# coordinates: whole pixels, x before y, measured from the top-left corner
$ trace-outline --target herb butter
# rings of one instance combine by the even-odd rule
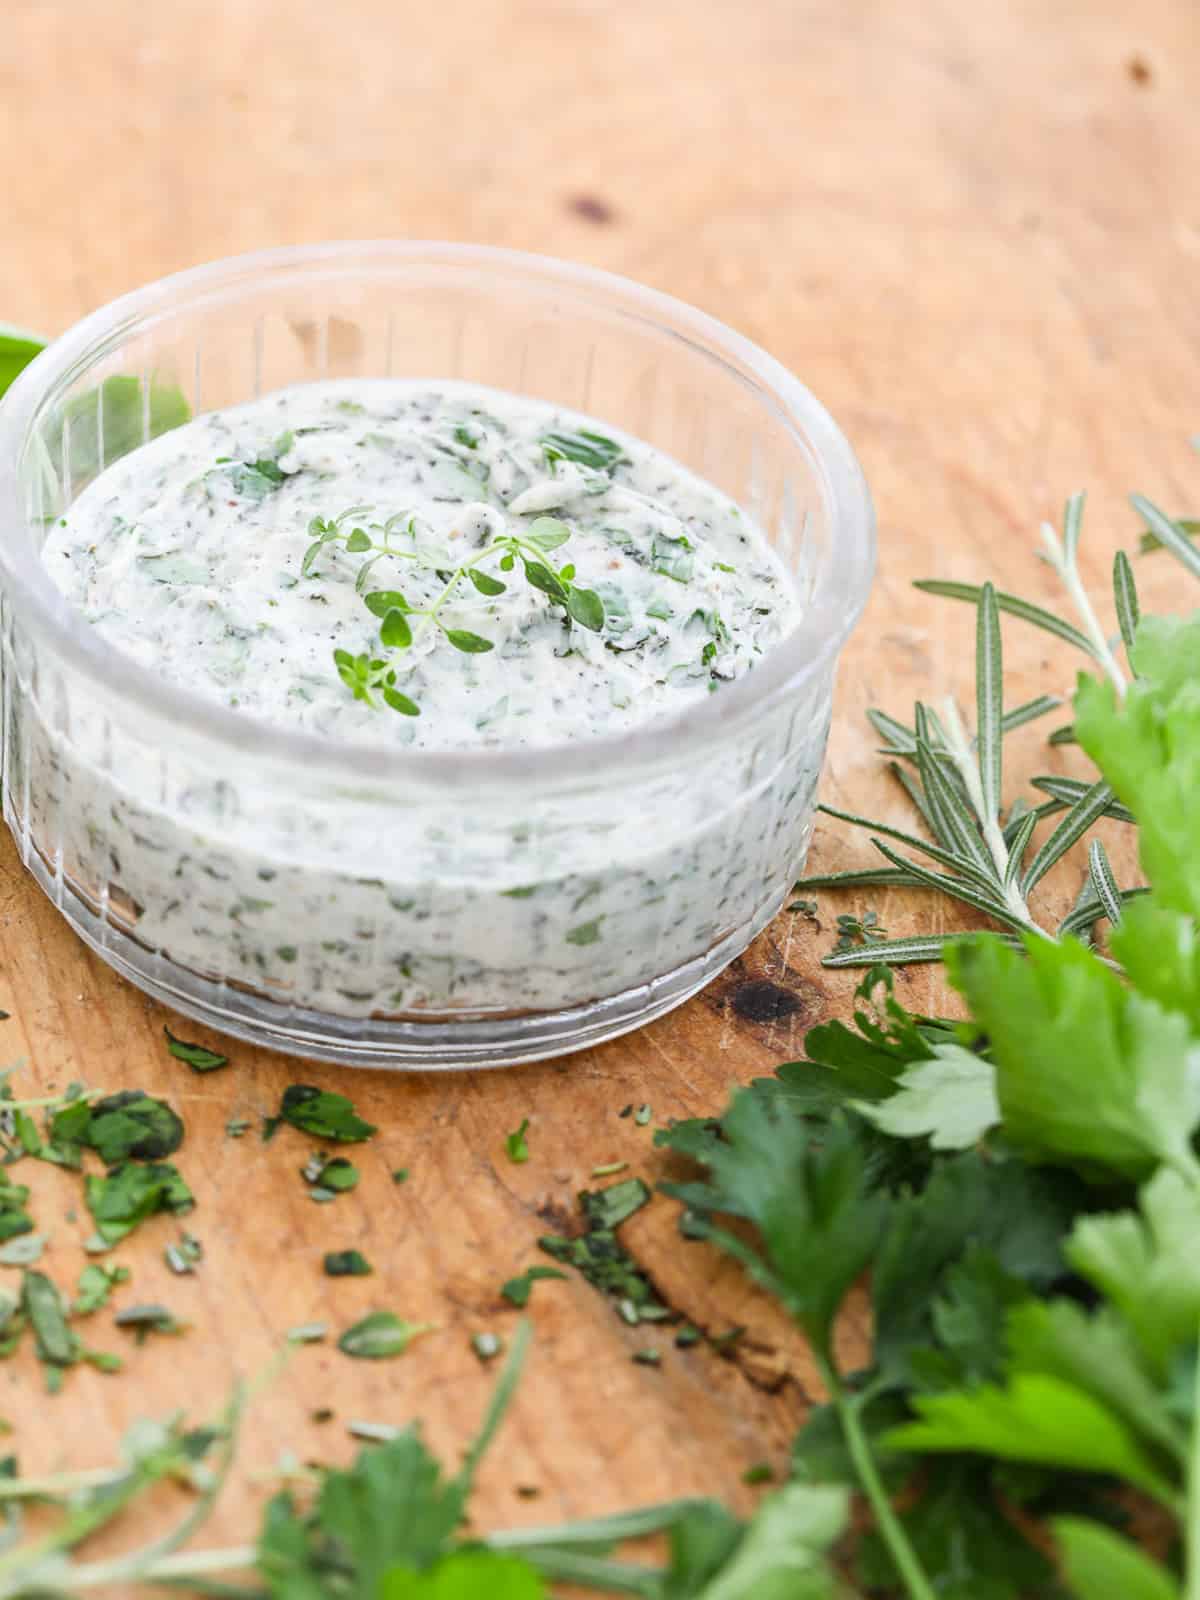
[[[127,937],[167,992],[220,1021],[228,986],[250,994],[277,1039],[320,1049],[327,1017],[343,1039],[386,1039],[395,1020],[543,1017],[630,995],[630,1016],[661,1010],[735,953],[777,908],[806,846],[829,709],[830,666],[712,748],[690,749],[685,763],[580,784],[492,794],[472,779],[471,752],[569,746],[684,713],[753,667],[800,620],[797,587],[759,528],[726,496],[650,446],[587,418],[514,395],[448,382],[356,380],[307,384],[193,420],[117,461],[85,488],[49,532],[42,559],[55,584],[113,650],[247,719],[354,745],[463,753],[463,785],[446,789],[397,773],[392,785],[260,774],[248,740],[221,771],[198,765],[186,741],[162,750],[76,702],[53,732],[17,739],[13,778],[31,794],[29,837],[47,878],[88,906],[93,939],[116,954]]]

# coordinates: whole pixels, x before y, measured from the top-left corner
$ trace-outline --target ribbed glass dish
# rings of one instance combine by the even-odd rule
[[[875,545],[870,497],[849,445],[808,391],[763,351],[700,312],[628,281],[567,263],[466,245],[387,242],[301,247],[222,261],[152,284],[86,318],[37,359],[0,405],[0,599],[4,815],[26,865],[80,936],[122,975],[176,1010],[258,1044],[346,1063],[421,1069],[502,1065],[579,1049],[651,1020],[695,992],[745,947],[778,910],[806,854],[829,721],[835,661],[869,591]],[[386,376],[470,380],[586,412],[645,440],[722,489],[763,529],[794,576],[805,605],[801,622],[753,671],[692,708],[621,735],[550,748],[456,752],[377,750],[272,727],[171,684],[110,648],[52,586],[39,558],[46,530],[103,467],[184,418],[310,379]]]

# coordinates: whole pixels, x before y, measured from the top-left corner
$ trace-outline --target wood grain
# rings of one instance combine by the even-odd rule
[[[8,0],[0,36],[0,190],[6,199],[0,313],[53,333],[112,295],[187,264],[263,245],[336,237],[401,235],[483,240],[574,257],[622,271],[695,302],[764,343],[820,394],[857,444],[879,505],[882,562],[871,610],[846,655],[824,791],[831,803],[903,817],[865,729],[862,710],[971,686],[971,616],[910,589],[914,576],[985,577],[1046,597],[1053,580],[1030,556],[1036,524],[1078,486],[1090,490],[1085,566],[1097,583],[1137,527],[1123,499],[1135,487],[1180,513],[1200,497],[1188,433],[1200,420],[1198,31],[1191,0],[887,4],[879,0],[354,0],[236,0],[229,4]],[[163,1051],[163,1013],[91,958],[24,875],[6,841],[0,849],[0,998],[5,1058],[27,1058],[21,1083],[137,1085],[170,1098],[189,1122],[181,1163],[200,1200],[192,1222],[208,1253],[194,1278],[171,1278],[161,1258],[173,1226],[156,1221],[119,1253],[135,1273],[124,1300],[164,1300],[193,1325],[186,1337],[131,1348],[125,1377],[72,1374],[69,1397],[47,1402],[28,1352],[0,1368],[0,1404],[28,1466],[100,1464],[134,1415],[214,1411],[234,1374],[262,1370],[288,1325],[324,1319],[336,1330],[378,1305],[441,1328],[395,1363],[353,1363],[327,1345],[304,1348],[253,1410],[241,1476],[205,1539],[245,1539],[277,1457],[347,1459],[346,1420],[425,1418],[431,1442],[453,1458],[481,1410],[489,1380],[468,1347],[472,1330],[512,1328],[498,1285],[536,1257],[535,1237],[565,1212],[594,1164],[619,1160],[653,1181],[652,1132],[616,1115],[627,1102],[651,1102],[656,1120],[715,1112],[731,1088],[798,1052],[807,1025],[843,1010],[853,980],[821,969],[836,901],[823,897],[819,926],[784,916],[731,971],[676,1015],[603,1050],[502,1075],[448,1079],[341,1073],[238,1047],[232,1069],[199,1079]],[[737,1271],[677,1237],[673,1204],[661,1200],[627,1226],[628,1243],[671,1304],[706,1329],[749,1328],[736,1360],[668,1349],[658,1371],[630,1359],[646,1341],[579,1280],[536,1287],[536,1350],[510,1426],[485,1474],[476,1512],[481,1526],[594,1512],[694,1490],[747,1500],[739,1474],[760,1458],[779,1465],[816,1382],[802,1345]],[[298,1133],[227,1139],[226,1120],[268,1112],[295,1078],[345,1090],[384,1132],[361,1152],[362,1186],[330,1206],[312,1205],[297,1172],[311,1146]],[[66,1285],[84,1264],[78,1182],[41,1166],[33,1174],[38,1218],[54,1219],[47,1268]],[[1047,686],[1069,690],[1076,664],[1034,632],[1006,626],[1013,702]],[[891,934],[949,925],[946,907],[888,892],[874,903]],[[836,824],[819,830],[812,861],[822,869],[867,861],[870,845]],[[1033,770],[1074,770],[1032,727],[1015,738],[1010,786]],[[360,1246],[378,1269],[365,1281],[322,1277],[324,1249]],[[1187,604],[1179,576],[1161,557],[1139,569],[1149,603]],[[935,1010],[947,1003],[937,969],[902,978],[905,999]],[[507,1164],[502,1136],[529,1115],[531,1162]],[[1071,862],[1047,890],[1052,906],[1070,900],[1082,868]],[[89,1331],[99,1345],[122,1344],[104,1312]],[[848,1348],[863,1348],[862,1317],[847,1326]]]

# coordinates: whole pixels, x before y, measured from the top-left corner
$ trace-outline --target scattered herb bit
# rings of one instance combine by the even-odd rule
[[[556,1269],[537,1266],[533,1266],[520,1275],[509,1280],[502,1285],[500,1292],[503,1297],[516,1307],[523,1308],[529,1303],[533,1284],[538,1281],[557,1279],[565,1281],[568,1275]]]
[[[745,1326],[738,1325],[720,1334],[710,1336],[709,1343],[713,1350],[722,1355],[730,1355],[748,1331]]]
[[[170,1335],[179,1335],[187,1330],[188,1325],[177,1320],[167,1308],[156,1303],[129,1307],[116,1313],[113,1321],[117,1327],[133,1331],[137,1344],[142,1345],[151,1333]]]
[[[530,1118],[524,1118],[518,1128],[506,1136],[505,1145],[508,1159],[515,1164],[520,1164],[528,1162],[530,1154],[526,1135],[530,1125]]]
[[[373,1270],[367,1259],[356,1248],[342,1251],[326,1253],[323,1260],[323,1266],[325,1274],[332,1277],[370,1275]]]
[[[745,1469],[741,1476],[741,1480],[745,1485],[753,1487],[774,1481],[775,1473],[770,1463],[764,1461],[752,1464]]]
[[[337,1198],[337,1192],[333,1189],[318,1185],[309,1189],[309,1198],[316,1203],[329,1203]]]
[[[591,1285],[615,1300],[617,1314],[631,1326],[644,1321],[661,1321],[671,1317],[671,1311],[659,1301],[647,1277],[617,1239],[615,1229],[649,1201],[649,1191],[642,1179],[630,1178],[601,1190],[580,1192],[579,1204],[587,1225],[584,1234],[573,1238],[559,1235],[545,1235],[538,1240],[540,1248],[555,1259],[576,1268]]]
[[[634,1352],[632,1358],[635,1364],[656,1367],[661,1366],[662,1358],[661,1351],[652,1347],[645,1347]]]
[[[71,1309],[73,1315],[80,1316],[89,1315],[104,1307],[108,1302],[114,1289],[131,1278],[130,1268],[116,1264],[90,1263],[82,1269],[79,1279],[76,1297]]]
[[[391,1173],[392,1181],[398,1185],[404,1184],[408,1180],[409,1174],[409,1169],[405,1168],[397,1168]]]
[[[675,1346],[680,1349],[690,1348],[702,1342],[703,1338],[702,1332],[692,1324],[686,1324],[676,1332],[674,1339]]]
[[[862,947],[884,942],[887,938],[887,930],[879,925],[877,911],[867,910],[861,917],[851,914],[842,914],[837,917],[838,939],[831,954],[841,955],[858,950]]]
[[[169,1053],[187,1064],[197,1073],[204,1073],[216,1070],[227,1065],[230,1058],[203,1046],[186,1042],[173,1035],[169,1028],[163,1027]]]
[[[0,1241],[7,1240],[32,1232],[34,1227],[33,1219],[25,1209],[30,1193],[28,1186],[13,1184],[5,1171],[0,1167]]]
[[[634,1118],[635,1123],[639,1126],[645,1126],[649,1124],[652,1118],[653,1113],[650,1105],[646,1103],[637,1108]]]
[[[311,1193],[316,1198],[316,1190],[321,1189],[332,1195],[350,1191],[356,1187],[360,1178],[360,1173],[353,1163],[343,1157],[326,1157],[321,1154],[314,1154],[301,1170],[301,1175],[307,1183],[315,1186]]]
[[[264,1121],[264,1139],[271,1139],[281,1122],[287,1122],[316,1138],[339,1142],[360,1142],[369,1139],[378,1129],[358,1116],[351,1102],[342,1095],[301,1084],[293,1084],[284,1091],[278,1115]]]
[[[609,1163],[596,1166],[591,1169],[591,1177],[596,1178],[610,1176],[626,1169],[630,1163],[626,1161],[615,1161]]]
[[[332,1408],[326,1407],[322,1407],[314,1410],[310,1414],[310,1421],[315,1424],[324,1424],[334,1419],[336,1413]]]
[[[338,1341],[338,1349],[355,1358],[380,1359],[401,1355],[415,1338],[435,1330],[432,1323],[410,1323],[402,1320],[390,1311],[379,1311],[369,1314],[344,1332]]]
[[[505,1347],[503,1339],[496,1333],[489,1331],[475,1333],[471,1339],[471,1348],[480,1361],[485,1363],[494,1359],[502,1353]]]
[[[552,432],[544,435],[541,442],[546,460],[550,463],[563,459],[600,471],[611,473],[620,462],[625,459],[621,445],[607,436],[581,429],[578,433]]]
[[[629,1103],[620,1110],[618,1116],[623,1119],[631,1117],[634,1111],[633,1103]]]
[[[789,913],[802,915],[811,920],[816,920],[818,904],[815,899],[806,899],[802,898],[796,900],[788,905],[787,909]]]
[[[228,1137],[235,1139],[241,1138],[253,1126],[251,1118],[235,1117],[228,1120],[225,1126],[225,1132]]]
[[[34,1334],[38,1358],[47,1368],[47,1388],[53,1393],[61,1383],[62,1369],[77,1363],[81,1354],[80,1341],[68,1326],[67,1314],[57,1287],[44,1273],[34,1270],[26,1270],[23,1275],[20,1306]]]
[[[160,1161],[178,1150],[183,1141],[184,1127],[181,1119],[166,1103],[139,1090],[128,1090],[95,1101],[87,1108],[88,1116],[79,1133],[80,1141],[96,1151],[106,1166],[114,1166],[132,1157],[141,1160]],[[62,1117],[61,1113],[54,1123],[60,1124]]]
[[[31,1233],[12,1238],[0,1246],[0,1266],[29,1266],[41,1258],[46,1244],[46,1235]]]
[[[567,932],[564,937],[566,942],[575,946],[586,946],[599,941],[601,937],[601,922],[605,919],[601,916],[585,923],[581,924]]]
[[[191,1234],[184,1232],[177,1243],[168,1244],[165,1248],[164,1255],[167,1264],[172,1271],[179,1275],[191,1274],[202,1259],[204,1253],[201,1241]]]
[[[102,1249],[115,1244],[128,1235],[139,1223],[163,1210],[179,1217],[194,1209],[194,1197],[176,1168],[171,1163],[153,1163],[144,1166],[133,1162],[125,1162],[113,1168],[104,1178],[89,1174],[85,1181],[85,1198],[88,1209],[96,1223]]]
[[[346,1424],[347,1431],[351,1436],[368,1442],[379,1443],[387,1443],[399,1438],[404,1430],[394,1424],[351,1421]]]
[[[315,1322],[295,1326],[287,1331],[286,1336],[289,1343],[300,1344],[318,1342],[324,1340],[328,1332],[328,1324],[321,1322]]]

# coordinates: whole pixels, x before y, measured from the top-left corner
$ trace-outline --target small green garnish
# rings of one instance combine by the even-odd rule
[[[591,1177],[596,1178],[610,1176],[626,1169],[630,1163],[626,1161],[615,1161],[609,1163],[596,1166],[591,1169]]]
[[[775,1481],[775,1474],[773,1467],[767,1462],[757,1462],[746,1468],[740,1477],[743,1484],[752,1487]]]
[[[599,917],[569,930],[564,936],[567,943],[576,946],[586,946],[599,941],[601,937],[601,924],[604,917]]]
[[[300,1344],[320,1342],[328,1335],[328,1324],[315,1322],[296,1326],[288,1330],[285,1336],[289,1343]]]
[[[485,1363],[495,1358],[503,1352],[505,1346],[502,1338],[493,1332],[485,1331],[474,1334],[471,1339],[471,1348],[480,1361]]]
[[[165,1246],[164,1257],[169,1268],[178,1275],[187,1275],[193,1273],[197,1264],[203,1259],[204,1251],[200,1240],[193,1235],[185,1232],[181,1236],[178,1242]]]
[[[115,1264],[91,1263],[83,1268],[80,1274],[76,1297],[71,1309],[75,1316],[90,1315],[107,1304],[114,1289],[131,1278],[130,1268]]]
[[[637,1110],[634,1117],[635,1123],[639,1126],[645,1126],[649,1124],[653,1116],[652,1108],[649,1103],[644,1103]]]
[[[323,1267],[325,1274],[332,1277],[351,1276],[364,1276],[371,1275],[373,1270],[367,1259],[356,1248],[342,1251],[326,1253],[323,1260]]]
[[[187,1330],[188,1324],[180,1321],[164,1306],[157,1304],[149,1304],[130,1307],[117,1313],[113,1321],[117,1327],[132,1331],[138,1344],[142,1344],[150,1334],[180,1335]]]
[[[225,1126],[225,1131],[227,1136],[234,1139],[241,1138],[252,1126],[252,1120],[248,1118],[235,1117],[228,1120]]]
[[[203,1046],[186,1042],[173,1035],[168,1027],[163,1027],[169,1053],[189,1065],[195,1072],[202,1073],[216,1070],[227,1065],[230,1058]]]
[[[401,1355],[415,1338],[435,1330],[432,1323],[410,1323],[402,1320],[390,1311],[378,1311],[367,1315],[348,1329],[338,1340],[338,1347],[344,1354],[363,1359],[382,1359]]]
[[[632,1358],[636,1364],[654,1367],[661,1367],[662,1357],[661,1353],[657,1348],[647,1347],[634,1352]]]
[[[317,1138],[340,1142],[360,1142],[370,1138],[378,1129],[359,1117],[349,1099],[337,1093],[320,1090],[310,1085],[292,1084],[284,1091],[279,1112],[264,1122],[264,1141],[273,1136],[281,1122],[286,1122]]]
[[[136,1089],[113,1094],[82,1108],[87,1112],[76,1135],[80,1142],[94,1149],[106,1166],[113,1166],[131,1157],[143,1160],[160,1160],[174,1153],[182,1144],[184,1131],[182,1120],[167,1104]],[[52,1127],[60,1126],[61,1112]]]
[[[409,1175],[409,1169],[405,1168],[396,1168],[391,1174],[393,1182],[398,1185],[405,1183],[408,1179]]]
[[[313,517],[308,529],[311,539],[301,566],[302,577],[313,578],[322,551],[335,544],[351,554],[367,554],[355,582],[368,610],[380,620],[380,643],[393,654],[388,657],[334,650],[334,663],[339,676],[355,699],[376,707],[378,700],[403,715],[420,715],[420,705],[399,686],[397,660],[434,629],[454,648],[466,654],[483,655],[494,649],[493,641],[469,629],[448,626],[442,614],[464,581],[485,597],[494,598],[507,592],[508,584],[483,569],[495,557],[500,571],[513,572],[519,562],[526,582],[563,608],[566,618],[597,634],[605,625],[605,606],[597,592],[574,583],[574,566],[554,567],[549,555],[571,537],[571,529],[557,518],[539,517],[519,534],[499,534],[462,562],[430,552],[417,543],[414,519],[396,516],[366,529],[355,521],[368,508],[354,507],[334,518]],[[435,572],[444,579],[440,593],[426,607],[413,604],[401,588],[367,589],[371,571],[382,560],[408,564],[410,569]]]
[[[115,1167],[104,1177],[89,1174],[85,1181],[85,1201],[97,1225],[98,1248],[103,1249],[120,1241],[145,1219],[161,1211],[166,1211],[178,1216],[186,1214],[194,1207],[194,1197],[177,1169],[171,1163],[153,1163],[146,1165],[128,1161]]]
[[[686,1324],[676,1332],[674,1339],[675,1346],[680,1349],[690,1348],[702,1342],[703,1334],[699,1329],[690,1324]]]
[[[500,1292],[502,1296],[517,1308],[524,1308],[529,1302],[532,1291],[532,1287],[535,1282],[556,1279],[565,1281],[568,1275],[554,1268],[535,1266],[529,1268],[522,1274],[509,1280],[502,1285]]]
[[[550,463],[563,459],[601,471],[611,473],[620,462],[625,459],[622,446],[607,436],[588,430],[580,430],[575,433],[551,432],[543,436],[541,442],[545,459]]]
[[[360,1178],[359,1170],[345,1157],[327,1157],[318,1153],[313,1155],[301,1170],[301,1175],[307,1183],[313,1186],[311,1191],[313,1198],[317,1198],[317,1190],[327,1191],[330,1196],[349,1191],[356,1187]]]
[[[530,1154],[526,1135],[530,1125],[530,1118],[524,1118],[518,1128],[507,1135],[505,1142],[506,1152],[509,1160],[515,1164],[522,1164],[528,1162]]]

